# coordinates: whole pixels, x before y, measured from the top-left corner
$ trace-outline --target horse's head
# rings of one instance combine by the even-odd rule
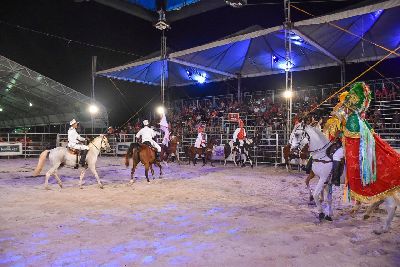
[[[255,144],[253,139],[251,138],[247,138],[245,141],[245,145],[249,147],[255,146],[253,145]]]
[[[171,144],[175,144],[179,145],[181,140],[181,137],[178,135],[171,135],[171,136],[170,140]]]
[[[305,123],[303,122],[296,124],[290,136],[289,143],[291,147],[291,150],[300,148],[301,149],[304,145],[308,143],[309,140],[308,135],[305,129],[306,127]]]
[[[101,134],[98,138],[101,138],[101,142],[100,149],[102,149],[106,150],[107,153],[111,152],[111,148],[109,143],[108,140],[108,139],[105,135]]]

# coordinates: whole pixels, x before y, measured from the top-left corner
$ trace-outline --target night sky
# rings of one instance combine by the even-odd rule
[[[91,57],[95,54],[98,58],[98,69],[104,69],[132,61],[160,49],[160,32],[149,22],[92,1],[40,0],[31,1],[13,0],[3,0],[0,11],[0,54],[89,96],[91,88]],[[239,9],[224,7],[172,23],[172,29],[167,32],[167,45],[176,51],[213,41],[253,25],[268,27],[280,25],[284,18],[282,1],[269,1],[270,2],[280,2],[276,5],[254,5]],[[110,121],[112,125],[118,125],[126,120],[145,103],[159,93],[159,87],[151,87],[138,84],[115,81],[123,95],[117,91],[109,80],[102,78],[96,78],[96,99],[105,105],[110,112]],[[341,81],[339,67],[294,74],[295,85],[311,85]],[[170,94],[185,96],[202,96],[223,93],[235,86],[235,81],[184,88],[171,89]],[[328,1],[324,3],[307,3],[298,5],[317,16],[339,10],[360,1]],[[243,80],[245,90],[282,87],[284,83],[284,75],[275,75],[267,77]],[[18,28],[11,25],[18,25],[42,32],[53,34],[77,41],[93,44],[129,53],[127,54],[105,50],[62,40]],[[376,68],[388,77],[395,76],[396,72],[393,63],[398,64],[398,60],[390,60]],[[365,63],[347,67],[347,79],[349,80],[366,68]],[[293,10],[293,21],[309,18]],[[374,73],[370,73],[366,78],[381,78]],[[260,3],[268,1],[249,1],[249,3]],[[152,108],[157,104],[155,100],[148,108]]]

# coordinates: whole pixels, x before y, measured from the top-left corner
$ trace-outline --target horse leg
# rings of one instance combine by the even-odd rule
[[[130,184],[133,184],[135,182],[136,178],[135,176],[134,176],[137,165],[137,162],[136,164],[134,159],[133,161],[133,165],[131,171],[131,177]]]
[[[328,213],[325,217],[326,220],[331,221],[332,221],[333,214],[333,210],[332,203],[333,199],[332,195],[333,195],[332,189],[333,191],[332,184],[327,184],[329,185],[325,186],[327,193],[326,191],[327,199],[328,209]]]
[[[81,171],[80,177],[79,184],[80,189],[83,189],[83,183],[84,185],[83,178],[84,177],[86,170],[86,168],[83,168]]]
[[[319,180],[314,191],[313,195],[319,214],[319,219],[321,220],[325,218],[325,213],[324,215],[322,207],[321,199],[320,197],[325,185],[325,179],[323,179],[320,177],[319,176]]]
[[[149,163],[146,163],[145,166],[145,175],[148,183],[149,182],[150,182],[148,175],[149,167]]]
[[[91,171],[95,176],[98,184],[101,190],[102,188],[103,190],[103,185],[100,180],[99,176],[96,170],[94,165],[93,165],[89,166],[89,167]]]
[[[311,171],[309,175],[308,176],[305,181],[306,187],[309,191],[309,202],[310,200],[309,204],[313,203],[314,202],[313,193],[312,195],[312,190],[309,183],[311,182],[309,181],[315,177],[315,174]]]
[[[375,202],[368,207],[363,217],[364,220],[366,220],[370,218],[370,214],[384,202],[384,200],[380,200],[376,202]]]
[[[160,174],[160,179],[162,175],[162,166],[159,162],[155,162],[155,164],[159,167],[160,171],[159,176]]]
[[[255,167],[253,165],[253,161],[249,155],[247,154],[249,153],[245,153],[246,159],[247,161],[248,159],[251,165],[251,168]]]
[[[233,160],[236,167],[237,165],[236,158],[237,154],[235,150],[233,153]]]
[[[152,175],[153,181],[155,179],[154,176],[154,170],[152,166],[152,164],[149,165],[149,167]]]
[[[62,182],[58,174],[58,170],[57,169],[54,171],[54,175],[56,179],[58,184],[60,187],[61,189],[63,187]]]
[[[383,227],[382,228],[378,230],[374,230],[373,232],[378,235],[388,232],[391,222],[393,219],[397,206],[398,205],[400,204],[399,200],[394,197],[395,196],[391,196],[387,198],[386,198],[385,202],[386,206],[386,209],[388,213],[388,215]]]
[[[355,213],[359,210],[361,206],[361,202],[357,200],[355,205],[354,206],[350,211],[350,214],[354,214]]]
[[[46,190],[50,189],[48,185],[48,181],[51,175],[54,174],[54,173],[58,168],[60,164],[59,162],[58,164],[57,164],[50,168],[46,174],[45,179],[45,189],[48,189]]]

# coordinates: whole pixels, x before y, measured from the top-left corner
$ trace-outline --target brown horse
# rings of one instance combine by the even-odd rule
[[[194,146],[190,146],[187,151],[187,153],[189,161],[189,166],[190,164],[190,162],[193,161],[193,165],[196,165],[197,158],[195,157],[197,153],[197,155],[201,155],[203,160],[203,166],[205,166],[208,160],[209,162],[210,160],[212,166],[214,167],[212,159],[212,155],[213,149],[216,144],[216,140],[214,138],[210,138],[205,148],[195,148]]]
[[[291,145],[289,144],[283,147],[283,157],[284,155],[286,169],[289,171],[290,167],[290,161],[293,159],[299,159],[304,162],[304,161],[308,159],[310,155],[309,151],[309,147],[308,144],[304,145],[304,146],[300,151],[296,149],[292,150],[294,149],[291,150]],[[301,163],[300,161],[299,167],[301,167]]]
[[[128,168],[129,164],[129,159],[132,158],[133,160],[133,166],[131,172],[131,183],[135,182],[134,176],[135,170],[140,161],[145,167],[145,175],[148,183],[149,181],[148,175],[148,170],[150,169],[154,180],[154,171],[152,167],[153,164],[157,165],[160,169],[160,178],[162,174],[162,168],[160,162],[157,161],[154,149],[150,146],[144,143],[138,144],[140,143],[131,143],[129,148],[125,157],[125,164]]]
[[[173,163],[175,159],[176,158],[179,163],[179,154],[177,150],[177,146],[180,144],[181,138],[179,135],[171,135],[169,146],[167,148],[165,145],[161,145],[161,153],[160,157],[162,161],[167,162],[168,162],[169,157],[171,156],[171,159]]]

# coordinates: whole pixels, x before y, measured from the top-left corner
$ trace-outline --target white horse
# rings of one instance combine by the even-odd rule
[[[76,155],[69,153],[67,147],[57,147],[50,150],[46,150],[42,152],[39,158],[38,164],[34,172],[33,176],[38,176],[43,168],[48,154],[52,166],[46,174],[45,183],[45,188],[49,190],[48,182],[49,178],[53,173],[55,177],[59,186],[62,188],[62,182],[58,174],[58,168],[65,165],[72,167],[76,166]],[[95,167],[96,162],[100,153],[101,149],[105,149],[110,152],[111,150],[107,137],[103,135],[99,135],[101,136],[96,137],[93,141],[89,143],[89,149],[86,157],[86,161],[88,165],[88,167],[95,176],[98,184],[100,188],[104,188],[101,182]],[[81,189],[83,184],[82,182],[87,168],[82,167],[81,170],[79,185]]]
[[[298,135],[292,138],[293,145],[296,146],[296,141],[299,142],[301,141],[302,131],[304,131],[309,138],[309,148],[311,155],[313,159],[312,170],[315,175],[320,178],[314,190],[313,195],[319,214],[319,219],[321,220],[325,219],[331,221],[333,216],[332,201],[332,185],[325,186],[328,182],[331,175],[333,161],[327,156],[326,151],[330,144],[330,142],[326,136],[318,129],[314,127],[301,123],[297,130]],[[321,194],[325,188],[326,192],[328,210],[326,214],[323,212]]]

